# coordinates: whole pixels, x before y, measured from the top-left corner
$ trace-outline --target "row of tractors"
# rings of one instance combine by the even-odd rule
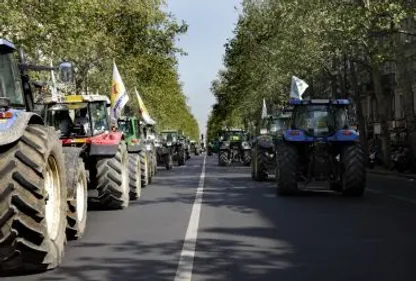
[[[367,157],[364,149],[360,142],[359,133],[352,121],[351,114],[353,109],[348,99],[290,99],[287,105],[282,109],[262,119],[257,135],[251,138],[249,133],[242,130],[226,130],[221,132],[216,140],[209,143],[208,148],[208,156],[218,152],[219,166],[229,165],[233,162],[240,162],[247,166],[251,165],[251,171],[252,179],[256,181],[266,181],[271,175],[275,175],[276,183],[276,194],[281,195],[291,195],[303,190],[320,189],[327,189],[339,192],[346,196],[363,196],[366,184],[366,175]],[[328,186],[321,184],[326,182]]]
[[[123,116],[117,120],[117,124],[111,123],[109,98],[104,95],[50,95],[41,92],[46,83],[31,81],[29,71],[58,71],[61,83],[71,83],[72,71],[72,63],[64,62],[57,66],[46,67],[27,63],[23,51],[18,51],[11,42],[0,38],[0,228],[0,272],[14,272],[41,271],[57,267],[63,258],[66,241],[80,239],[84,234],[87,223],[87,211],[90,204],[97,204],[100,208],[117,210],[127,208],[132,200],[138,200],[141,195],[141,190],[152,183],[152,179],[157,173],[157,165],[171,169],[173,161],[177,161],[179,165],[184,165],[189,156],[191,145],[179,131],[164,131],[159,138],[152,125],[148,125],[142,119],[126,109]]]

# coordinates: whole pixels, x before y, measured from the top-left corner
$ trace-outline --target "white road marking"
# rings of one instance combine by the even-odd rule
[[[196,195],[187,229],[183,246],[180,256],[179,263],[174,281],[191,281],[194,261],[196,244],[199,224],[201,210],[205,176],[206,157],[204,157],[200,179],[196,193]]]

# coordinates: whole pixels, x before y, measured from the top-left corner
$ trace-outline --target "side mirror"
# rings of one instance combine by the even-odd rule
[[[59,66],[59,77],[60,81],[64,83],[68,83],[72,82],[73,78],[73,68],[71,63],[69,62],[62,62]]]

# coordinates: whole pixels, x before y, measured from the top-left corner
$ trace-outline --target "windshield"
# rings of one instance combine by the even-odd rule
[[[12,53],[6,54],[0,54],[0,97],[4,97],[9,98],[12,105],[19,105],[24,106],[24,101],[22,88],[20,76],[17,66]]]
[[[245,140],[245,134],[243,132],[239,131],[226,131],[228,132],[223,132],[222,137],[224,141],[241,141]]]
[[[61,132],[61,137],[66,137],[71,135],[80,136],[85,136],[96,135],[108,130],[108,123],[105,103],[101,102],[89,103],[91,104],[83,103],[59,104],[50,106],[47,113],[47,122]]]
[[[132,130],[130,122],[129,122],[125,120],[118,120],[118,128],[123,132],[126,134],[131,134],[133,133]]]
[[[322,136],[331,133],[335,130],[344,129],[348,129],[348,109],[345,107],[338,107],[330,105],[315,105],[311,106],[298,106],[296,110],[294,121],[294,128],[297,129],[303,130],[310,134],[317,136]]]
[[[166,141],[177,141],[178,139],[178,133],[176,132],[161,132],[160,136],[162,137],[160,138]]]

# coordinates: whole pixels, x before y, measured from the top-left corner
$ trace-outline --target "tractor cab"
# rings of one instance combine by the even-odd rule
[[[16,61],[14,53],[16,49],[14,45],[6,40],[0,39],[0,107],[8,107],[25,108],[25,103],[21,77],[17,61]]]
[[[333,141],[354,141],[358,140],[358,131],[351,125],[350,116],[350,102],[346,99],[340,99],[332,100],[326,99],[296,100],[289,100],[289,104],[293,105],[293,113],[290,124],[290,129],[285,132],[285,139],[289,141],[314,141],[318,140]]]
[[[45,106],[43,114],[45,119],[48,124],[54,126],[60,133],[61,139],[74,142],[77,139],[82,139],[89,138],[101,135],[110,131],[110,127],[108,109],[110,102],[106,96],[98,95],[71,95],[69,96],[59,97],[59,101],[55,102],[50,98],[46,98],[43,102]]]

